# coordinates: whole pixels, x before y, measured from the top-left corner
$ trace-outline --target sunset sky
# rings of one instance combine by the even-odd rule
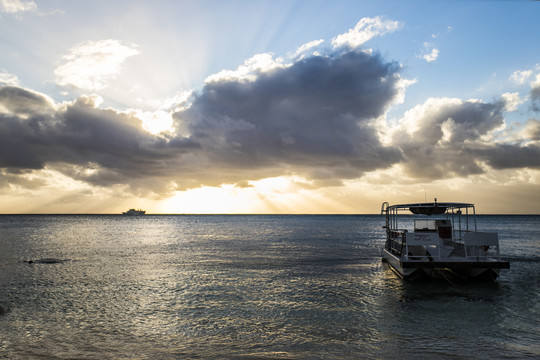
[[[0,213],[118,213],[134,207],[153,213],[379,213],[381,202],[459,201],[476,203],[479,213],[540,213],[540,1],[137,1],[0,0]]]

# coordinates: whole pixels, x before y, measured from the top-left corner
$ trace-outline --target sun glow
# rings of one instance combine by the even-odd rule
[[[156,210],[163,213],[218,214],[227,213],[268,214],[300,214],[323,213],[336,213],[340,205],[331,199],[328,195],[316,189],[312,189],[312,185],[301,178],[282,176],[283,177],[268,178],[250,182],[248,187],[240,187],[232,185],[223,185],[219,187],[205,187],[179,192],[171,198],[164,200]]]
[[[188,214],[211,214],[234,213],[252,213],[257,212],[257,207],[253,202],[249,193],[242,189],[237,188],[232,185],[223,185],[219,187],[205,187],[179,192],[171,198],[163,201],[159,207],[158,211],[163,213]]]
[[[281,203],[286,202],[287,187],[291,186],[287,178],[283,177],[279,177],[250,182],[247,187],[240,187],[233,185],[223,185],[219,187],[209,187],[205,186],[200,188],[179,192],[171,198],[164,200],[158,210],[164,213],[194,213],[198,214],[219,213],[282,213],[284,207]]]
[[[149,112],[137,111],[136,114],[138,118],[142,120],[144,130],[156,135],[163,132],[168,132],[173,130],[173,120],[170,113],[165,111],[159,110],[154,112]]]

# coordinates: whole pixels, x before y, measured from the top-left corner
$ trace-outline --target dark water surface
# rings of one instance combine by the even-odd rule
[[[43,358],[72,359],[171,359],[214,358],[237,359],[392,359],[396,358],[415,359],[511,359],[540,358],[540,216],[479,216],[479,229],[498,231],[504,257],[511,261],[511,269],[502,272],[498,282],[491,284],[407,283],[398,278],[380,261],[380,249],[384,244],[383,217],[375,216],[159,216],[130,217],[97,215],[60,216],[2,215],[0,223],[0,357],[12,359]]]

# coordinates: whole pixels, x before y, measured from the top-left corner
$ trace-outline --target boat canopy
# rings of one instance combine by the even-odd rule
[[[420,215],[437,215],[444,214],[446,211],[446,207],[436,206],[429,206],[425,207],[410,207],[409,209],[413,214]]]
[[[393,205],[388,205],[385,210],[394,213],[407,210],[414,214],[421,215],[439,215],[443,214],[448,211],[471,208],[474,208],[474,204],[469,203],[447,202],[436,202],[422,203],[399,204]]]

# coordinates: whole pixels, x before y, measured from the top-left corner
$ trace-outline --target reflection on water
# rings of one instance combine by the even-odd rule
[[[127,218],[119,216],[1,216],[0,303],[8,311],[0,315],[0,353],[9,358],[270,358],[461,358],[540,357],[537,321],[540,309],[538,246],[526,239],[537,234],[538,217],[511,219],[512,223],[522,220],[521,236],[512,232],[517,246],[506,245],[513,267],[494,284],[451,284],[443,282],[412,284],[401,281],[380,260],[379,248],[382,244],[381,218],[377,216],[152,216]],[[486,223],[504,228],[505,217],[482,219]],[[502,228],[501,243],[505,244],[505,234]],[[529,249],[526,257],[522,255],[523,248]]]

